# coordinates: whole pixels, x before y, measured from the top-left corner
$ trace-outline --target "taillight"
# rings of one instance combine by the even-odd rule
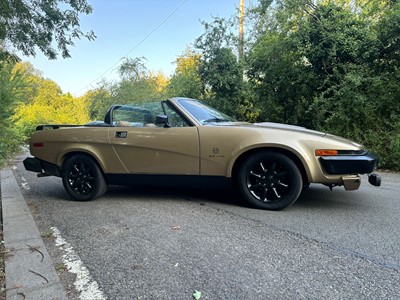
[[[44,143],[42,142],[38,143],[34,143],[31,145],[35,148],[40,148],[44,147]]]

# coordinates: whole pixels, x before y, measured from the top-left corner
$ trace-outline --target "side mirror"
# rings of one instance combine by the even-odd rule
[[[156,117],[155,124],[158,125],[163,125],[164,128],[168,128],[171,127],[168,121],[168,116],[164,115],[157,115]]]

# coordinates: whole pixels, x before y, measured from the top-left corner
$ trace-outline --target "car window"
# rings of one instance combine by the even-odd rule
[[[174,108],[171,106],[165,101],[163,101],[162,104],[165,115],[167,115],[168,119],[168,124],[169,122],[170,127],[186,127],[190,126],[189,122]]]
[[[125,105],[113,111],[113,125],[120,127],[129,127],[127,126],[136,127],[157,127],[155,123],[156,115],[163,114],[163,111],[160,102],[147,102],[145,103],[137,103]]]

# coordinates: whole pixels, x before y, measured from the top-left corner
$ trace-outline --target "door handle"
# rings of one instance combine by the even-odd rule
[[[127,136],[127,131],[117,131],[115,134],[115,138],[126,138]]]

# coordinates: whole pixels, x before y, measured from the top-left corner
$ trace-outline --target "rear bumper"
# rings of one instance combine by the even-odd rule
[[[37,172],[38,173],[42,173],[43,169],[41,165],[41,161],[35,158],[29,157],[23,161],[24,166],[27,171]]]
[[[349,174],[369,174],[373,172],[376,168],[379,159],[375,156],[367,153],[366,155],[348,156],[342,155],[344,156],[326,156],[320,157],[320,162],[325,172],[332,175]]]
[[[30,171],[38,173],[38,176],[55,176],[60,177],[60,168],[56,165],[33,157],[27,157],[23,162],[24,166],[27,171]]]

